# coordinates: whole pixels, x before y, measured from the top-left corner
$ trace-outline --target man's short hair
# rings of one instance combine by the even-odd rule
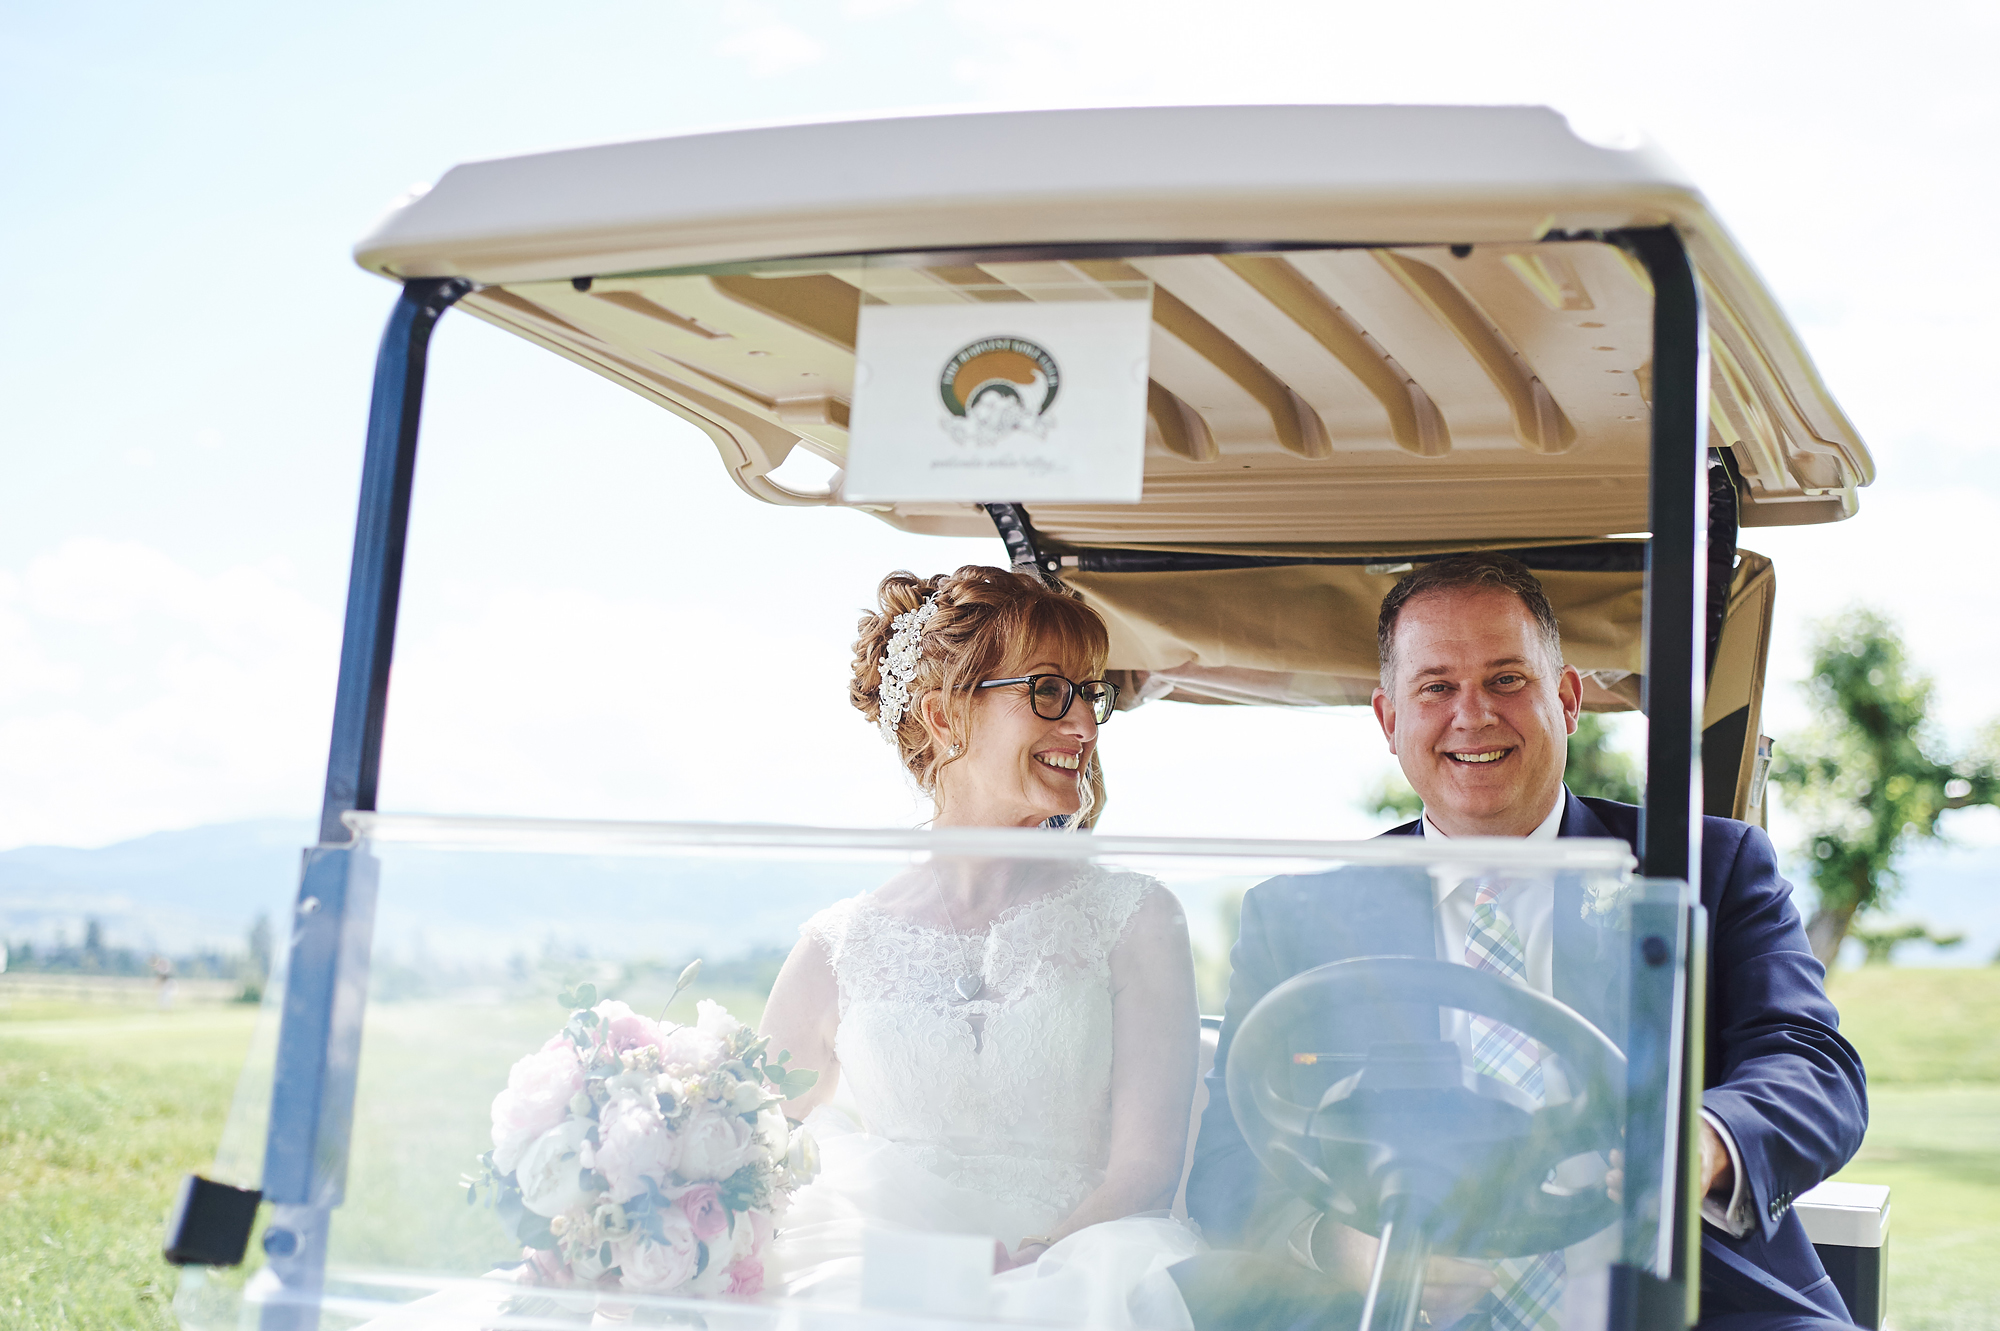
[[[1551,662],[1558,668],[1563,660],[1558,621],[1540,581],[1520,560],[1501,553],[1477,553],[1453,556],[1422,565],[1400,579],[1384,599],[1378,616],[1378,652],[1382,688],[1389,689],[1393,674],[1394,632],[1402,610],[1413,598],[1437,592],[1493,589],[1516,594],[1530,613]]]

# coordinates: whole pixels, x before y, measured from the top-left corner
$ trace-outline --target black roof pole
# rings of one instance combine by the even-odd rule
[[[355,853],[341,815],[374,807],[415,461],[429,337],[442,313],[471,289],[461,278],[407,281],[385,329],[376,362],[319,843],[306,852],[291,931],[262,1180],[263,1199],[271,1205],[262,1246],[278,1285],[259,1312],[262,1331],[312,1331],[318,1324],[330,1213],[343,1197],[374,914],[375,878],[372,857]]]
[[[441,315],[471,288],[463,279],[420,279],[407,283],[386,327],[376,364],[320,831],[322,845],[348,840],[340,815],[352,810],[374,809],[387,687],[395,631],[429,337]]]
[[[1614,1319],[1639,1331],[1671,1331],[1694,1324],[1698,1313],[1701,1259],[1697,1134],[1705,1058],[1706,919],[1699,903],[1702,836],[1701,722],[1707,680],[1710,482],[1707,449],[1707,347],[1700,291],[1691,260],[1677,231],[1666,227],[1623,231],[1614,236],[1650,274],[1654,287],[1648,565],[1645,585],[1642,706],[1648,718],[1646,784],[1640,818],[1640,870],[1646,877],[1679,880],[1693,889],[1683,918],[1686,976],[1679,1012],[1679,1075],[1669,1078],[1667,1111],[1678,1119],[1666,1187],[1661,1225],[1670,1231],[1671,1272],[1667,1282],[1635,1281],[1629,1301],[1613,1291]]]
[[[1648,566],[1645,591],[1643,704],[1648,721],[1646,790],[1640,824],[1642,872],[1648,876],[1698,882],[1701,838],[1700,723],[1706,683],[1708,550],[1707,365],[1702,306],[1693,268],[1678,234],[1669,228],[1624,231],[1620,237],[1652,276],[1654,291]]]

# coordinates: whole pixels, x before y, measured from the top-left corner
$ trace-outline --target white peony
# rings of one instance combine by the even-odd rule
[[[496,1096],[491,1110],[495,1169],[502,1174],[513,1172],[527,1146],[563,1120],[584,1083],[583,1071],[571,1043],[559,1037],[544,1048],[517,1061],[510,1070],[507,1087]]]
[[[805,1128],[801,1127],[791,1134],[786,1153],[786,1164],[795,1179],[802,1184],[814,1178],[820,1171],[820,1158],[816,1140]]]
[[[661,1039],[663,1063],[667,1066],[691,1069],[697,1072],[712,1068],[723,1060],[724,1047],[718,1038],[694,1026],[679,1026],[662,1033]]]
[[[645,1177],[663,1185],[678,1163],[679,1141],[651,1100],[628,1090],[614,1094],[599,1113],[599,1142],[589,1163],[606,1177],[610,1198],[621,1203],[643,1194]]]
[[[697,1018],[696,1027],[701,1033],[721,1042],[727,1042],[746,1029],[744,1023],[735,1018],[721,1005],[711,1000],[701,1000],[697,1005]]]
[[[772,1103],[764,1106],[758,1113],[754,1131],[760,1150],[772,1160],[779,1161],[786,1159],[788,1149],[790,1128],[789,1123],[778,1104]]]
[[[621,1269],[621,1286],[634,1292],[674,1293],[694,1274],[698,1258],[697,1242],[685,1216],[675,1208],[660,1214],[661,1227],[666,1239],[664,1244],[653,1241],[641,1231],[613,1246],[614,1259]]]
[[[527,1209],[543,1217],[554,1217],[583,1204],[589,1198],[578,1180],[584,1166],[578,1156],[591,1125],[587,1122],[572,1119],[557,1126],[536,1139],[522,1154],[515,1173]]]
[[[738,1081],[731,1092],[728,1108],[730,1112],[738,1114],[752,1114],[761,1110],[769,1098],[759,1083],[747,1081]]]
[[[737,1115],[718,1112],[712,1108],[702,1108],[681,1131],[678,1173],[690,1181],[727,1179],[748,1160],[755,1146],[750,1125]]]

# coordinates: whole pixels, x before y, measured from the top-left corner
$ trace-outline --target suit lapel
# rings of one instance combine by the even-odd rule
[[[1559,874],[1554,893],[1553,949],[1552,970],[1556,998],[1579,1012],[1623,1045],[1622,1002],[1616,1001],[1623,989],[1621,981],[1627,962],[1624,933],[1589,925],[1585,918],[1583,886],[1577,874]],[[1566,809],[1559,831],[1560,837],[1616,838],[1591,809],[1565,788]]]

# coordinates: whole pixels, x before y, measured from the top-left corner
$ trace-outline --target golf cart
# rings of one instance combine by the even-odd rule
[[[1250,1014],[1226,1070],[1231,1107],[1263,1165],[1307,1207],[1383,1239],[1359,1318],[1372,1331],[1413,1326],[1425,1257],[1567,1253],[1564,1326],[1663,1329],[1693,1322],[1701,1256],[1693,1142],[1703,1072],[1705,919],[1689,884],[1705,812],[1759,821],[1769,749],[1758,727],[1775,573],[1740,530],[1849,518],[1873,465],[1772,298],[1689,181],[1655,153],[1594,147],[1538,108],[1211,107],[919,117],[704,134],[463,165],[396,207],[356,249],[359,263],[401,285],[377,363],[320,841],[306,851],[288,952],[214,1170],[185,1188],[166,1245],[186,1270],[176,1310],[188,1327],[576,1326],[594,1317],[753,1325],[956,1325],[988,1318],[983,1273],[939,1282],[945,1249],[871,1249],[858,1302],[816,1303],[711,1287],[648,1291],[603,1260],[538,1281],[535,1253],[568,1252],[487,1153],[510,1067],[555,1029],[601,994],[683,1019],[694,996],[717,997],[754,1024],[781,954],[808,915],[923,861],[1086,862],[1146,873],[1176,890],[1190,914],[1281,873],[1363,872],[1400,891],[1449,871],[1540,875],[1584,900],[1597,966],[1591,1004],[1545,997],[1433,959],[1390,958],[1298,977]],[[1647,713],[1645,805],[1638,862],[1623,841],[1288,842],[1120,837],[1067,830],[917,832],[404,816],[376,809],[377,775],[428,339],[454,305],[608,378],[700,428],[748,498],[780,506],[852,505],[911,533],[996,537],[1014,569],[1073,588],[1107,621],[1120,708],[1181,703],[1309,706],[1366,703],[1376,678],[1375,612],[1401,573],[1450,552],[1507,550],[1544,580],[1591,710]],[[1528,1105],[1465,1067],[1446,1038],[1451,1012],[1505,1019],[1561,1064],[1569,1097]],[[1102,467],[1049,458],[1047,441],[1101,419]],[[1370,1039],[1370,1014],[1419,1009],[1444,1026],[1399,1043]],[[708,961],[685,998],[676,979],[694,956]]]

